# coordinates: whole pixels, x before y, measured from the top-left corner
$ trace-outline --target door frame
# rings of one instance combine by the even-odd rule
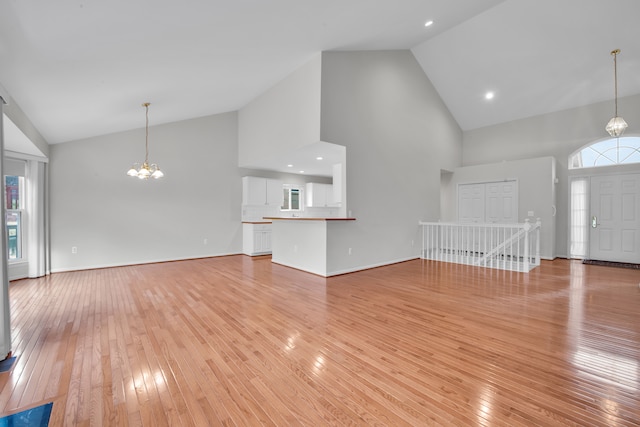
[[[640,173],[640,163],[632,163],[598,167],[571,169],[568,170],[567,194],[566,204],[567,210],[567,223],[569,231],[573,225],[572,219],[571,192],[571,181],[575,179],[587,179],[586,203],[589,210],[591,205],[591,178],[595,176],[620,175],[633,174]],[[583,259],[589,259],[590,243],[590,230],[591,224],[590,220],[591,216],[588,212],[585,223],[586,233],[586,253]],[[572,242],[571,239],[571,232],[567,232],[567,256],[570,260],[572,256],[570,251]]]
[[[623,184],[624,178],[629,177],[636,185],[630,194],[635,194],[635,198],[633,198],[635,215],[629,224],[636,224],[636,233],[640,231],[640,212],[635,208],[640,202],[640,172],[630,172],[627,173],[600,175],[591,176],[589,180],[589,230],[588,234],[589,238],[589,248],[588,253],[589,259],[596,259],[604,261],[623,262],[633,262],[638,259],[637,255],[640,255],[640,246],[638,243],[638,237],[634,234],[633,252],[625,252],[623,241],[620,241],[616,244],[612,245],[610,254],[602,253],[598,256],[594,256],[593,252],[597,250],[595,238],[602,238],[602,236],[595,236],[598,226],[594,227],[592,222],[596,221],[596,226],[601,221],[593,215],[603,216],[602,210],[594,209],[593,202],[594,189],[593,182],[594,179],[600,179],[604,182],[610,182],[619,185]],[[624,194],[620,193],[622,187],[618,187],[613,194],[618,194],[619,197],[613,200],[620,203],[618,207],[619,211],[613,214],[611,223],[616,225],[610,225],[613,241],[622,239],[624,227],[624,212],[622,204],[624,199]],[[614,206],[619,203],[613,203]]]

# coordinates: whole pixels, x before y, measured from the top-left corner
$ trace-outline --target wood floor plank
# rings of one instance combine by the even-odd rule
[[[270,257],[232,256],[56,274],[44,278],[15,281],[10,285],[13,349],[17,359],[11,371],[0,375],[0,408],[5,414],[49,400],[54,402],[50,426],[229,426],[352,425],[603,426],[640,426],[640,271],[587,265],[567,260],[546,261],[528,274],[417,260],[326,279],[270,263]]]

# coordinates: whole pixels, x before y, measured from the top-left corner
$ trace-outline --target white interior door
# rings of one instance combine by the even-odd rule
[[[591,218],[589,254],[590,259],[599,260],[636,263],[640,263],[640,174],[622,174],[624,175],[601,176],[591,176],[590,208]]]
[[[485,184],[461,184],[458,188],[458,221],[466,223],[481,223],[485,222]]]
[[[486,222],[505,224],[506,223],[516,223],[518,219],[517,206],[518,206],[517,181],[506,181],[502,182],[486,183]]]
[[[482,183],[462,184],[458,185],[458,221],[464,223],[514,223],[518,222],[518,188],[517,181],[509,181]]]

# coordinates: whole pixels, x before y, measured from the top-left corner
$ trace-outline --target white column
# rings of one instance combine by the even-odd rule
[[[28,277],[33,278],[43,276],[48,273],[46,262],[45,209],[45,193],[46,185],[45,180],[46,176],[45,163],[35,160],[29,160],[27,163],[26,176],[27,174],[27,194],[29,210],[28,222],[27,251],[27,258],[29,261],[29,266]]]
[[[3,196],[0,205],[0,216],[1,220],[0,231],[0,278],[1,282],[0,297],[0,360],[3,360],[11,351],[11,338],[10,317],[9,294],[8,265],[7,254],[5,217],[6,219],[6,208]],[[4,177],[4,149],[3,108],[6,103],[4,97],[0,97],[0,153],[2,153],[2,157],[0,161],[0,178]]]

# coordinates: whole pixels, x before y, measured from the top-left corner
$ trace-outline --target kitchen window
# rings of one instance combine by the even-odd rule
[[[300,201],[303,200],[302,193],[302,189],[296,186],[289,185],[285,184],[283,187],[283,203],[281,207],[281,211],[298,211],[302,210],[303,206]]]

